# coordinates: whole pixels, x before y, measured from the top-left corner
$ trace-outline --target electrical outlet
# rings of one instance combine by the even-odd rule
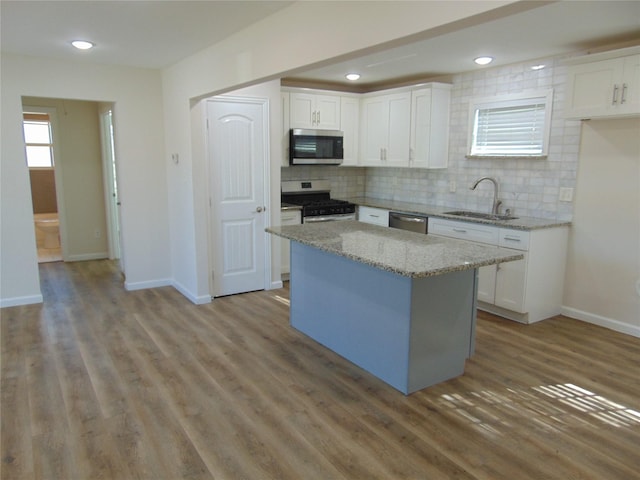
[[[95,237],[96,238],[100,238],[101,236],[101,231],[99,229],[95,229],[94,233]]]
[[[451,193],[455,193],[457,189],[457,186],[455,181],[453,180],[449,182],[449,192]]]
[[[568,187],[564,187],[559,189],[559,200],[565,202],[571,202],[573,198],[573,188]]]

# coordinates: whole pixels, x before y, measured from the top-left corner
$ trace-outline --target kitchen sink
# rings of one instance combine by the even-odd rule
[[[450,211],[448,212],[444,212],[444,214],[470,218],[492,220],[513,220],[519,218],[511,215],[505,215],[484,213],[480,212],[468,211]]]

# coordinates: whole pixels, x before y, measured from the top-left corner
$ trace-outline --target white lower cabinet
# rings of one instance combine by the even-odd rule
[[[283,280],[288,280],[290,272],[290,241],[279,237],[281,248],[281,276]],[[281,225],[294,225],[301,224],[301,209],[283,209],[281,212]]]
[[[495,226],[456,221],[431,217],[429,221],[429,234],[461,239],[517,251],[524,254],[524,259],[478,268],[478,308],[523,323],[533,323],[561,313],[568,233],[568,227],[564,226],[526,231],[502,228]]]
[[[358,220],[362,222],[383,226],[388,227],[389,225],[389,211],[384,209],[362,206],[358,206]]]

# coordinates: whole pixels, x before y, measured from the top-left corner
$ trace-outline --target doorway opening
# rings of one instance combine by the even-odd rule
[[[26,157],[30,172],[34,218],[34,229],[38,251],[38,262],[55,261],[79,261],[111,258],[120,259],[119,220],[117,209],[110,204],[117,204],[112,104],[88,101],[34,97],[22,97]]]
[[[53,122],[55,118],[55,109],[45,108],[26,108],[23,112],[23,128],[26,158],[29,171],[32,199],[33,212],[38,258],[38,263],[54,262],[63,260],[60,234],[54,151],[57,146],[57,141],[54,145]]]

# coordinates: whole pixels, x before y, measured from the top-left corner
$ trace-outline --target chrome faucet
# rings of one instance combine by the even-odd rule
[[[499,186],[497,180],[491,177],[485,177],[478,178],[470,189],[471,190],[475,190],[479,183],[484,180],[488,180],[492,182],[494,186],[494,194],[492,210],[491,214],[496,215],[500,215],[500,210],[502,202],[499,198]]]

